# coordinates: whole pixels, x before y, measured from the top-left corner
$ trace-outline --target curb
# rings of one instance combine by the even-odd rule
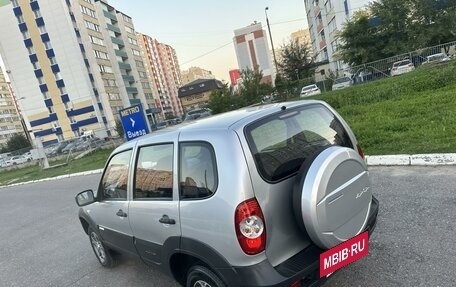
[[[404,155],[390,155],[370,156],[366,156],[366,162],[368,166],[431,166],[452,165],[456,165],[456,153],[446,153],[442,154],[426,154]]]
[[[456,153],[444,153],[442,154],[435,154],[395,155],[364,156],[367,166],[443,166],[456,165]],[[34,183],[57,180],[73,177],[95,174],[102,173],[103,169],[94,170],[70,174],[62,175],[54,177],[11,184],[9,185],[0,186],[0,189],[8,187],[11,187]]]
[[[15,183],[7,185],[0,186],[0,189],[8,187],[12,187],[17,186],[24,185],[32,183],[36,183],[50,181],[57,180],[74,177],[88,175],[100,173],[102,173],[103,169],[99,169],[95,170],[87,171],[77,173],[69,174],[62,175],[53,177],[36,180],[29,181],[25,182]]]

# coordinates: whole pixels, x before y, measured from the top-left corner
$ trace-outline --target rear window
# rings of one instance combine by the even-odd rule
[[[316,88],[316,86],[314,85],[310,85],[312,86],[306,86],[302,88],[302,91],[306,91],[311,90]]]
[[[336,145],[353,148],[353,146],[346,131],[342,125],[332,112],[322,105],[316,104],[294,109],[286,110],[253,123],[246,127],[245,133],[259,173],[267,182],[274,182],[285,178],[297,172],[306,158],[310,157],[317,151],[326,146]]]
[[[350,82],[351,80],[350,78],[346,77],[342,78],[340,78],[335,80],[334,83],[335,84],[347,82]]]

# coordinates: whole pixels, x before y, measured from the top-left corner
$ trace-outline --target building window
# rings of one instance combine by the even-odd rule
[[[96,24],[89,21],[85,20],[85,25],[88,29],[96,31],[98,31],[99,33],[100,29],[99,25]]]
[[[137,40],[129,37],[128,38],[129,43],[134,45],[138,45]]]
[[[109,58],[107,53],[101,51],[95,50],[93,50],[96,58],[104,59],[108,60]]]
[[[53,107],[54,106],[49,106],[47,107],[50,114],[55,113],[55,111]]]
[[[150,89],[150,84],[147,82],[143,82],[141,83],[143,88]]]
[[[35,19],[38,18],[42,17],[41,13],[39,9],[33,11],[35,16]]]
[[[347,0],[344,0],[344,7],[346,16],[350,15],[349,14],[349,12]]]
[[[43,84],[45,84],[45,81],[43,77],[37,77],[37,79],[40,85]]]
[[[62,78],[61,73],[59,72],[55,72],[57,73],[54,73],[56,80],[61,80]]]
[[[17,15],[16,17],[19,24],[24,23],[24,19],[22,15]]]
[[[42,26],[40,26],[38,27],[41,34],[43,34],[47,33],[47,31],[44,25]]]
[[[328,23],[329,33],[330,34],[331,34],[337,29],[336,22],[336,17],[335,17]]]
[[[61,95],[63,95],[67,93],[67,92],[65,87],[59,87],[60,96]]]
[[[34,50],[33,46],[28,46],[30,47],[27,47],[28,52],[30,55],[35,54],[35,50]]]
[[[25,40],[30,38],[30,34],[29,34],[28,30],[26,30],[22,32],[23,39]]]
[[[142,55],[141,54],[140,51],[133,49],[132,50],[133,55],[138,56]]]
[[[52,45],[51,45],[50,41],[46,41],[45,43],[44,41],[44,45],[46,49],[47,50],[52,49]]]
[[[139,72],[139,77],[142,78],[147,78],[147,73],[145,72],[139,71],[138,74]]]
[[[34,70],[40,69],[40,67],[39,62],[33,62],[32,64],[34,68]]]
[[[131,28],[127,26],[125,26],[125,30],[130,33],[133,34],[135,34],[135,31]]]
[[[18,7],[19,5],[17,0],[11,0],[11,2],[13,6],[14,7]]]
[[[42,92],[42,95],[44,99],[48,99],[49,97],[49,93],[47,90],[46,92]]]
[[[55,57],[51,57],[49,58],[51,65],[57,64],[56,58]]]
[[[98,65],[100,70],[100,72],[105,73],[113,73],[112,68],[113,67],[102,65]]]
[[[329,13],[333,7],[332,2],[332,0],[328,0],[325,4],[325,9],[326,13]]]
[[[125,22],[132,23],[132,22],[131,18],[123,14],[122,15],[123,19]]]
[[[143,62],[139,60],[135,60],[137,68],[138,67],[144,67],[144,63]]]
[[[80,5],[80,8],[82,13],[92,17],[95,18],[96,18],[96,14],[95,11],[87,7]]]
[[[90,35],[89,37],[92,43],[99,45],[104,45],[104,44],[103,40],[94,36]]]

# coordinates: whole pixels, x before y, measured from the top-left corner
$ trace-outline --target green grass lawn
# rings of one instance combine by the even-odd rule
[[[431,67],[421,67],[410,73],[392,78],[388,78],[322,94],[313,98],[326,101],[340,113],[352,128],[364,152],[369,155],[397,154],[436,153],[456,152],[456,60],[448,64]]]
[[[43,171],[38,165],[7,171],[2,170],[0,173],[0,186],[14,183],[23,182],[62,175],[85,171],[103,168],[106,161],[109,155],[112,151],[112,149],[100,149],[80,159],[70,161],[67,165],[49,169]],[[50,162],[51,167],[56,162]]]

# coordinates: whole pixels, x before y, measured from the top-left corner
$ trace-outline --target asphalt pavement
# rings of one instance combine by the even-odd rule
[[[371,238],[369,255],[335,273],[323,287],[338,286],[453,286],[456,279],[456,234],[455,230],[456,210],[456,166],[425,167],[370,167],[374,195],[381,201],[377,227]],[[0,190],[0,231],[0,286],[123,286],[177,286],[172,279],[145,265],[135,258],[121,257],[119,265],[112,269],[105,269],[100,266],[92,251],[87,237],[81,227],[77,217],[77,207],[73,198],[76,193],[85,189],[96,187],[100,174],[90,175],[4,188]]]

